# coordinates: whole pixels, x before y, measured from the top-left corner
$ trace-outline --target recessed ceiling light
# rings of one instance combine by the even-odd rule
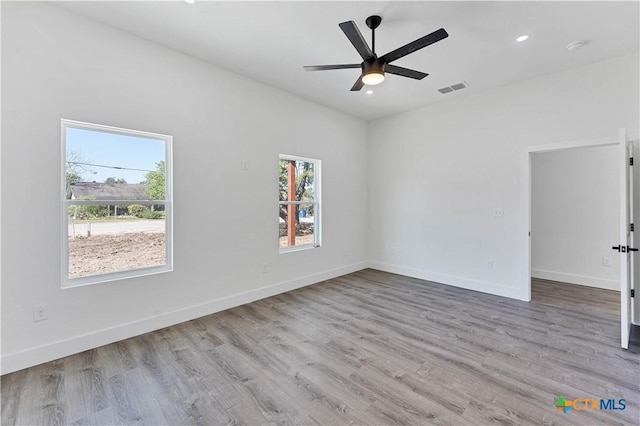
[[[373,90],[367,90],[366,93],[367,95],[371,95],[373,94]]]
[[[529,37],[529,35],[525,34],[522,35],[516,38],[517,43],[518,42],[521,42],[526,41]]]
[[[195,0],[185,0],[183,1],[189,4],[194,4],[195,2]]]

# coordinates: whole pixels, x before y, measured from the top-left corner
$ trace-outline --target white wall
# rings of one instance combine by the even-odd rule
[[[503,87],[498,89],[405,113],[372,123],[370,130],[369,170],[370,256],[376,268],[505,296],[528,300],[527,257],[523,248],[527,246],[528,215],[526,209],[528,146],[586,139],[611,138],[616,141],[619,127],[626,127],[630,133],[639,133],[638,54],[633,54]],[[504,218],[492,217],[496,208],[504,209]],[[493,270],[486,267],[489,260],[493,261]]]
[[[364,267],[366,218],[348,212],[364,211],[366,204],[366,123],[116,30],[81,18],[57,7],[41,3],[2,3],[2,294],[2,373],[12,371],[345,273]],[[174,272],[90,286],[61,290],[61,205],[59,184],[61,171],[60,118],[70,119],[174,135]],[[279,255],[277,242],[278,156],[281,152],[323,160],[323,248]],[[49,304],[49,320],[33,323],[33,305]],[[249,172],[241,172],[242,160],[249,160]],[[261,273],[262,262],[269,262],[270,273]]]
[[[610,249],[619,240],[619,180],[618,147],[614,145],[531,154],[531,253],[532,257],[531,272],[533,277],[615,290],[620,290],[620,271],[619,254]],[[609,258],[609,266],[603,265],[603,258]]]

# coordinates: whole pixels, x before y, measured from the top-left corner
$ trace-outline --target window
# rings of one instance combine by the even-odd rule
[[[66,120],[62,120],[62,146],[63,158],[62,177],[63,233],[62,286],[67,287],[89,284],[172,270],[172,201],[171,158],[172,140],[170,136]]]
[[[279,164],[279,241],[280,253],[305,248],[320,247],[320,160],[297,157],[286,155],[280,155]]]

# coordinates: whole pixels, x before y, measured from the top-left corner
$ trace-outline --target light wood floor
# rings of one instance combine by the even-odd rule
[[[558,286],[534,287],[534,298],[548,297],[541,302],[526,303],[376,271],[366,270],[31,368],[1,377],[2,424],[211,424],[313,424],[332,425],[363,424],[504,424],[638,424],[640,409],[640,357],[637,331],[630,351],[619,349],[619,322],[613,312],[583,304],[553,304]],[[571,411],[565,414],[554,408],[554,399],[559,398],[625,398],[625,411]]]

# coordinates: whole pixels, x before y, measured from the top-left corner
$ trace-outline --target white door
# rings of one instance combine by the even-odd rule
[[[632,208],[633,203],[631,197],[633,196],[632,185],[632,147],[631,143],[627,141],[627,137],[625,129],[621,129],[619,139],[620,182],[621,213],[620,224],[620,245],[614,248],[620,252],[621,266],[621,345],[623,349],[628,349],[631,326],[631,292],[633,276],[631,268],[632,262],[631,255],[638,250],[632,247],[633,241],[631,228]]]

